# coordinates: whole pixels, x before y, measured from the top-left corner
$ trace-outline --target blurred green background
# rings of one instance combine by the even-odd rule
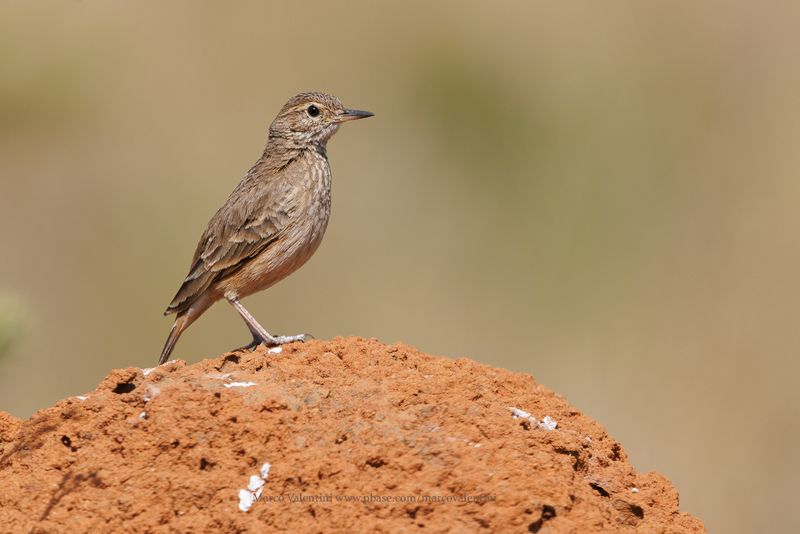
[[[434,354],[461,356],[531,374],[601,422],[623,443],[637,469],[662,471],[680,490],[683,509],[699,516],[713,532],[798,532],[800,521],[791,511],[798,485],[800,301],[800,149],[800,10],[797,3],[671,2],[560,3],[524,2],[285,3],[10,1],[0,5],[0,409],[24,418],[63,397],[91,390],[112,367],[153,366],[172,321],[160,315],[181,282],[204,225],[264,148],[268,124],[287,98],[302,90],[323,90],[339,95],[346,105],[376,112],[376,118],[344,127],[328,146],[334,177],[334,208],[327,236],[311,263],[281,284],[246,301],[266,327],[280,333],[312,332],[320,338],[351,334],[409,343]],[[249,334],[229,305],[216,305],[182,337],[174,356],[194,362],[245,343]]]

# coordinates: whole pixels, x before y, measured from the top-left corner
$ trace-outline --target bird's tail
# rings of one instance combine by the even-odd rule
[[[167,361],[183,331],[187,328],[192,321],[188,313],[185,312],[178,315],[175,321],[166,341],[159,360],[159,365],[163,364]]]

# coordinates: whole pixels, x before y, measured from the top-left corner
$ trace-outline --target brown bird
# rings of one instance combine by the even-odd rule
[[[334,96],[318,92],[297,94],[285,104],[270,126],[268,143],[261,157],[238,184],[225,203],[210,220],[198,244],[189,272],[164,315],[178,314],[160,357],[159,364],[166,362],[182,332],[216,301],[225,297],[242,317],[253,336],[253,342],[242,348],[252,348],[262,343],[271,346],[309,339],[310,335],[274,336],[267,332],[243,306],[239,300],[273,285],[298,269],[310,258],[320,244],[328,222],[331,203],[331,174],[326,151],[327,142],[343,122],[373,116],[370,112],[348,109]]]

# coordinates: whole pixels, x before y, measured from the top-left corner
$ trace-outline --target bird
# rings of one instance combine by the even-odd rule
[[[177,315],[159,358],[159,365],[167,362],[182,333],[215,302],[225,298],[243,319],[253,337],[252,342],[240,349],[250,349],[262,344],[273,346],[311,339],[309,334],[281,336],[271,334],[242,306],[241,299],[272,286],[300,268],[316,252],[325,232],[331,211],[331,173],[327,155],[327,143],[344,122],[371,117],[371,112],[345,108],[337,97],[321,92],[303,92],[289,99],[270,125],[267,144],[261,156],[245,175],[209,222],[197,245],[188,274],[163,315]]]

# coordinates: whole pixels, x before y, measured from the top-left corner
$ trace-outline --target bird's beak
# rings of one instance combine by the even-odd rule
[[[370,112],[366,111],[349,109],[345,109],[338,117],[337,122],[344,122],[354,120],[361,119],[373,116],[374,114]]]

